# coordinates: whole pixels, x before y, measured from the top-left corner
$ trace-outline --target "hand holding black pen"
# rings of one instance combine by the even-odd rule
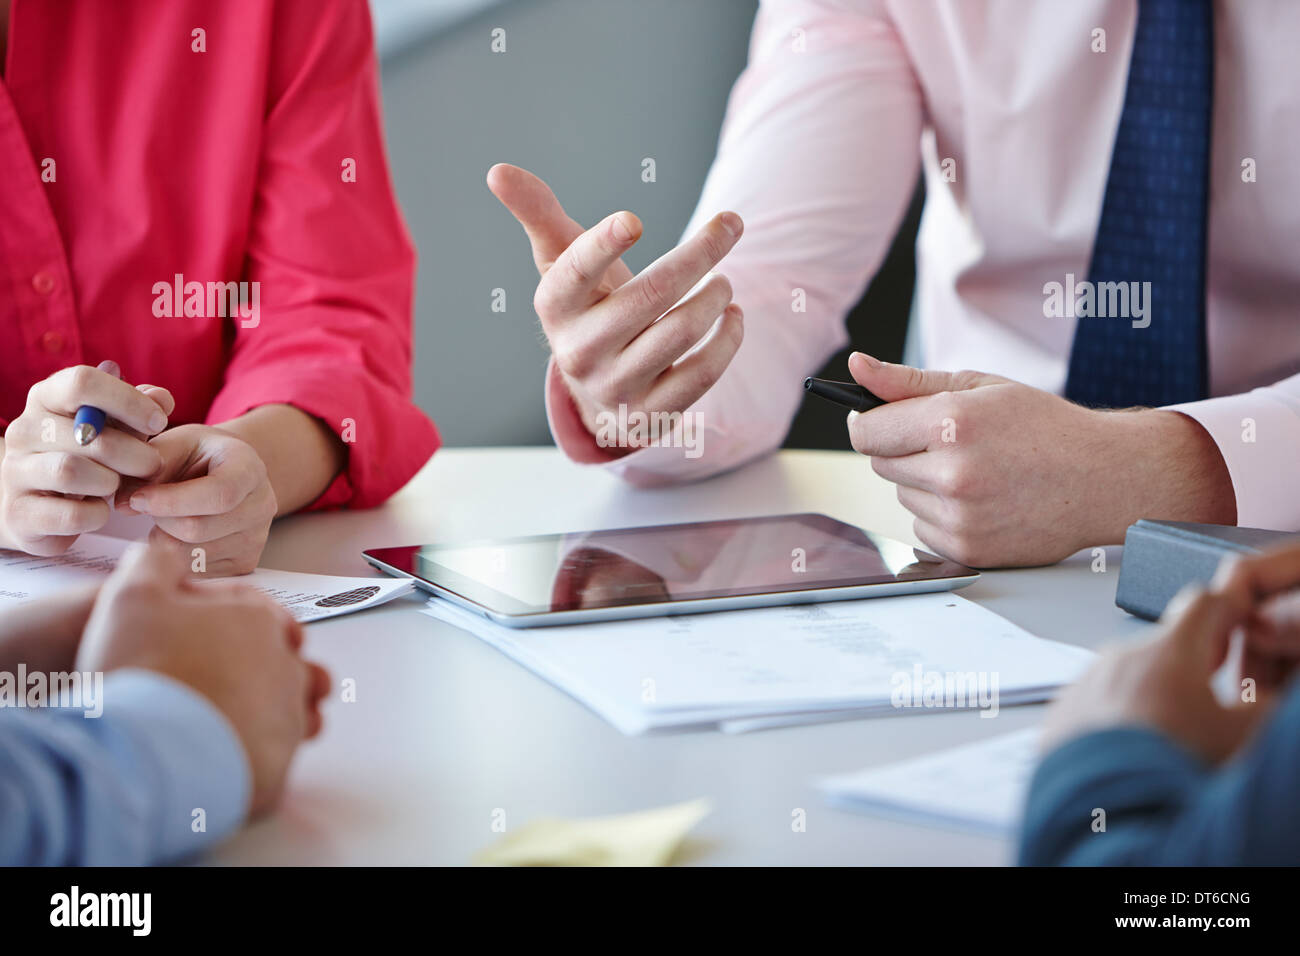
[[[857,412],[865,412],[884,404],[884,401],[865,388],[855,383],[848,383],[809,377],[804,380],[804,390],[825,400]]]

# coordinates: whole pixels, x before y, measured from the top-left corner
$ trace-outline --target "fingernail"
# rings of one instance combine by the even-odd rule
[[[164,430],[167,424],[167,416],[161,411],[155,411],[151,416],[148,423],[149,432],[158,433]]]
[[[721,214],[720,221],[724,228],[731,236],[735,237],[740,235],[743,229],[743,223],[739,216],[731,212],[726,212]]]
[[[128,502],[130,507],[134,510],[141,513],[149,514],[148,501],[141,496],[137,495],[131,497]]]
[[[875,358],[865,353],[855,351],[853,355],[859,358],[868,365],[869,368],[878,369],[882,367],[882,363]]]
[[[617,241],[624,243],[632,241],[633,237],[633,232],[626,218],[622,215],[618,215],[611,221],[611,231]]]

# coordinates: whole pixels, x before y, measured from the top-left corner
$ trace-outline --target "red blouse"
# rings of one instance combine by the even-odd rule
[[[128,381],[166,386],[178,400],[172,423],[224,422],[264,403],[289,403],[322,420],[346,441],[348,468],[313,506],[374,506],[403,485],[437,448],[439,435],[411,400],[413,249],[395,203],[382,144],[372,32],[366,0],[64,0],[13,0],[0,114],[0,428],[22,412],[29,387],[63,367],[114,358]]]

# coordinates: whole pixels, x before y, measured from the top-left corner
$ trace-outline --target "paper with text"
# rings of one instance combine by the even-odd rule
[[[849,710],[883,714],[963,707],[984,709],[990,689],[994,707],[1045,699],[1054,689],[1074,679],[1093,657],[1087,650],[1037,638],[986,609],[953,594],[943,593],[513,630],[438,598],[430,599],[424,612],[476,635],[595,710],[625,733],[639,733],[653,728],[706,724],[797,713],[802,721]]]
[[[306,623],[376,606],[412,590],[413,582],[383,577],[343,577],[258,568],[251,574],[231,579],[245,583],[265,593],[287,609],[297,620]],[[63,589],[105,579],[131,541],[94,534],[83,534],[65,554],[51,557],[38,557],[15,551],[0,550],[0,608],[56,594]]]

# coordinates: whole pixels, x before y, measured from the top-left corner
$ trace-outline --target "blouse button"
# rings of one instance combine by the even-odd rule
[[[55,279],[51,274],[45,271],[39,271],[33,275],[31,282],[34,289],[40,296],[47,296],[51,294],[55,287]]]

